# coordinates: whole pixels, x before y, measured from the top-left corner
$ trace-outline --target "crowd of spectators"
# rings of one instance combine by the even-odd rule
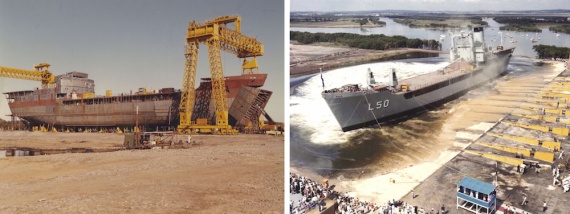
[[[349,196],[348,193],[341,193],[334,190],[334,185],[330,187],[328,180],[325,179],[321,182],[292,173],[290,175],[290,194],[301,194],[301,199],[297,201],[290,200],[290,209],[292,214],[305,213],[313,209],[318,209],[322,211],[328,207],[333,206],[335,207],[335,212],[341,214],[363,214],[368,213],[391,214],[414,214],[419,213],[418,206],[412,206],[404,202],[392,199],[386,203],[382,203],[378,204],[361,200],[355,197]]]

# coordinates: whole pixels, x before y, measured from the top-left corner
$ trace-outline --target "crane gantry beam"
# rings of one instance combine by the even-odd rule
[[[186,61],[180,107],[180,123],[178,127],[178,133],[192,133],[199,129],[214,129],[218,130],[222,133],[230,133],[234,131],[229,124],[227,100],[225,82],[222,64],[221,51],[223,50],[244,59],[242,69],[252,71],[257,69],[257,62],[255,57],[263,55],[263,44],[254,38],[243,35],[240,31],[241,25],[241,18],[238,16],[223,16],[198,24],[195,20],[189,23],[186,39]],[[216,124],[208,126],[195,124],[191,121],[194,104],[195,94],[195,81],[199,43],[205,43],[208,48],[208,52],[212,85],[212,95],[214,103],[216,118]],[[234,23],[234,30],[225,26],[230,23]],[[254,57],[253,61],[247,61],[246,57]]]
[[[34,66],[34,70],[27,70],[23,69],[0,66],[0,77],[3,77],[20,79],[36,81],[41,81],[43,89],[49,88],[53,88],[55,85],[54,81],[55,77],[48,69],[51,64],[45,63],[41,63]]]

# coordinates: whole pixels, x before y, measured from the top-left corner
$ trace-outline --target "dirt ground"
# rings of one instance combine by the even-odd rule
[[[49,149],[83,147],[97,148],[112,147],[123,147],[124,135],[120,134],[106,133],[49,133],[35,132],[17,131],[11,132],[7,131],[5,132],[0,132],[0,148],[7,147],[27,147]]]
[[[283,138],[263,135],[235,135],[233,136],[195,136],[191,138],[199,143],[187,149],[173,149],[131,150],[103,153],[71,153],[67,154],[0,158],[0,212],[5,213],[172,213],[283,213],[283,200],[284,143]],[[52,148],[96,146],[101,147],[122,145],[123,135],[91,133],[54,133],[0,132],[0,146],[14,145],[30,147],[39,146]]]
[[[415,52],[428,53],[440,53],[440,51],[436,51],[419,49],[411,49],[379,50],[370,50],[341,47],[329,47],[331,46],[326,44],[316,45],[308,45],[290,44],[290,75],[293,76],[305,75],[319,72],[319,68],[322,67],[323,71],[343,67],[361,64],[368,62],[390,60],[394,57],[403,54]]]

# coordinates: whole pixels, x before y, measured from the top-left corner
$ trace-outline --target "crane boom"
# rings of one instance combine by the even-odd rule
[[[208,52],[212,85],[212,95],[214,103],[216,118],[216,124],[214,128],[224,133],[229,133],[233,131],[229,123],[228,108],[225,81],[222,64],[221,53],[222,50],[235,55],[239,58],[244,58],[242,69],[252,72],[257,70],[257,65],[256,56],[262,56],[264,53],[262,44],[254,38],[246,36],[240,33],[241,19],[239,16],[223,16],[198,24],[195,20],[189,23],[186,39],[186,61],[180,107],[180,123],[178,127],[178,133],[191,133],[200,128],[209,129],[212,127],[194,124],[191,120],[194,105],[195,93],[195,81],[199,43],[205,43],[208,48]],[[234,23],[234,29],[230,29],[224,25]],[[247,61],[246,57],[254,57],[252,61]]]
[[[219,31],[220,29],[220,38],[222,50],[226,51],[235,55],[239,58],[262,56],[264,55],[264,47],[259,41],[254,38],[243,35],[239,31],[233,30],[224,26],[220,26]]]
[[[42,88],[44,89],[49,88],[53,88],[55,84],[54,83],[55,77],[48,69],[51,64],[45,63],[41,63],[34,66],[34,70],[27,70],[23,69],[0,66],[0,77],[14,78],[19,79],[38,81],[42,81]]]

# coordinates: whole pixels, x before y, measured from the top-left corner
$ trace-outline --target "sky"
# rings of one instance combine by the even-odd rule
[[[86,72],[95,82],[96,95],[104,95],[106,90],[112,90],[114,94],[129,92],[138,88],[157,89],[168,87],[181,88],[184,69],[184,46],[188,22],[194,20],[201,22],[225,15],[238,15],[242,16],[241,33],[256,38],[264,44],[265,55],[257,58],[260,72],[268,74],[268,78],[263,88],[274,92],[265,110],[277,121],[284,121],[284,1],[245,0],[225,1],[216,0],[202,1],[178,1],[174,0],[156,1],[147,0],[97,1],[74,0],[36,1],[18,1],[0,0],[0,66],[5,66],[32,70],[34,65],[44,61],[51,64],[50,71],[56,75],[73,71]],[[40,86],[40,82],[0,78],[0,93],[12,91],[31,90]],[[209,64],[206,45],[201,45],[199,50],[196,88],[199,83],[199,78],[210,77]],[[224,52],[222,56],[225,76],[240,74],[242,61],[233,55]],[[4,95],[0,99],[0,115],[4,120],[10,112]]]
[[[387,10],[408,10],[431,11],[476,11],[480,10],[487,11],[510,10],[533,10],[556,9],[570,9],[570,1],[566,0],[290,0],[291,4],[290,11],[294,12],[301,11],[354,11]]]

